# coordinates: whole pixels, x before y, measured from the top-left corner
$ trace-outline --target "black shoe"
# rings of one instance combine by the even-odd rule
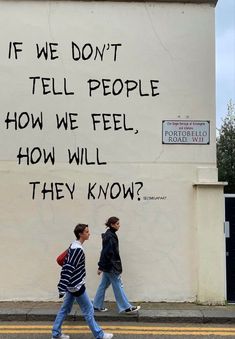
[[[137,313],[138,311],[141,307],[142,306],[134,306],[132,307],[131,307],[125,310],[125,313],[128,314]]]
[[[101,312],[106,312],[109,310],[106,308],[95,308],[94,306],[94,311]]]

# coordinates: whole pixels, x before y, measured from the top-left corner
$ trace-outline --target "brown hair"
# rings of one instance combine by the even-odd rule
[[[111,227],[112,224],[114,224],[119,221],[119,218],[112,216],[114,217],[111,217],[107,220],[105,224],[107,227]]]
[[[77,224],[74,230],[74,233],[77,239],[79,240],[80,236],[80,234],[84,232],[85,228],[89,226],[86,224],[79,224],[81,223]]]

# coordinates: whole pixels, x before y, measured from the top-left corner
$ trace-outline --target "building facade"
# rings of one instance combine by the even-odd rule
[[[1,266],[2,274],[0,300],[57,300],[56,286],[59,276],[59,269],[54,259],[73,241],[73,229],[78,222],[89,223],[92,238],[85,245],[88,277],[87,286],[90,296],[94,295],[99,280],[96,271],[101,245],[101,234],[105,229],[104,223],[108,217],[114,215],[120,217],[121,225],[119,233],[121,253],[124,267],[123,278],[128,296],[133,301],[185,301],[212,304],[223,304],[226,298],[225,255],[223,220],[223,183],[218,183],[216,163],[215,106],[215,1],[154,1],[150,2],[68,1],[0,1],[0,19],[1,116],[0,185],[2,194],[0,220],[2,245]],[[106,298],[112,299],[112,292]]]

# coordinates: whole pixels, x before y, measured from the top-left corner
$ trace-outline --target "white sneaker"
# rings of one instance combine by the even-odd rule
[[[52,337],[52,339],[70,339],[70,336],[69,335],[61,334],[60,336],[56,337]]]
[[[113,334],[109,333],[104,333],[104,335],[102,339],[109,339],[113,338]]]
[[[94,306],[94,311],[101,312],[106,312],[109,310],[106,308],[95,308]]]
[[[137,313],[141,307],[142,306],[133,306],[125,310],[125,313],[128,314]]]

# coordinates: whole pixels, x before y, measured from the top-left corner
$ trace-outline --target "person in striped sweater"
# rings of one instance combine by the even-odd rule
[[[91,331],[96,339],[111,339],[114,335],[110,333],[104,333],[103,331],[96,322],[94,318],[94,311],[93,306],[87,294],[85,284],[86,273],[85,264],[85,255],[82,244],[89,239],[90,235],[88,224],[79,224],[74,228],[74,233],[77,239],[70,245],[67,257],[62,267],[60,278],[58,285],[59,297],[64,297],[63,303],[57,315],[53,325],[52,334],[52,339],[70,339],[69,335],[63,334],[61,331],[61,327],[64,320],[71,310],[74,302],[76,300],[80,307],[83,315]]]

